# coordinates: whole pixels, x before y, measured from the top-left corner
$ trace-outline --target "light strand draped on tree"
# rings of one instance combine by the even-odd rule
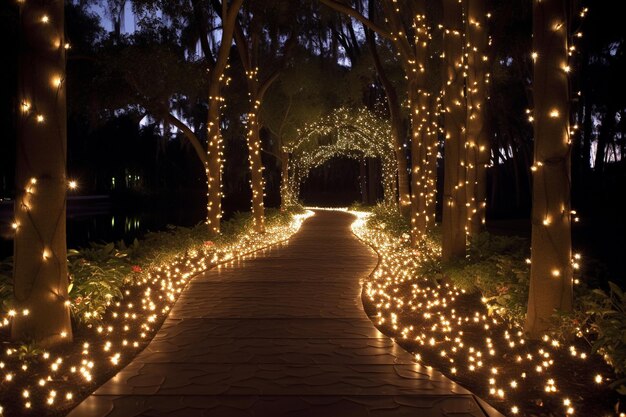
[[[489,77],[487,49],[489,41],[486,24],[487,18],[487,13],[485,9],[485,0],[467,0],[466,32],[467,80],[466,88],[467,100],[467,157],[466,161],[467,171],[466,189],[467,207],[467,223],[469,235],[473,236],[484,230],[486,207],[486,175],[490,157],[490,148],[487,128],[486,103],[488,96]]]
[[[463,4],[461,0],[443,0],[443,17],[444,43],[443,52],[445,65],[443,106],[445,111],[444,116],[444,178],[442,232],[442,259],[446,261],[463,258],[466,252],[466,197],[465,193],[466,181],[466,165],[465,161],[466,137],[465,121],[466,117],[465,104],[464,47]]]
[[[227,66],[234,33],[237,16],[244,0],[233,0],[229,6],[227,0],[223,0],[221,7],[222,27],[221,41],[217,55],[212,63],[208,58],[212,56],[208,42],[201,41],[201,45],[206,56],[209,74],[208,101],[207,134],[208,143],[207,148],[208,162],[205,166],[208,184],[207,200],[207,224],[211,235],[217,235],[220,231],[220,223],[222,215],[221,205],[222,193],[221,177],[223,168],[223,139],[221,133],[221,124],[220,110],[224,100],[221,94],[224,81],[224,73]],[[207,32],[200,36],[208,36]]]
[[[532,220],[530,286],[525,330],[530,337],[539,338],[548,329],[553,313],[571,311],[573,301],[573,280],[571,244],[570,173],[570,156],[571,146],[569,120],[568,47],[567,0],[534,0],[533,5],[533,52],[534,70],[533,85],[534,151],[532,205]]]
[[[69,184],[66,174],[67,133],[66,124],[66,83],[65,64],[67,47],[64,29],[64,0],[31,0],[20,4],[19,94],[20,102],[17,142],[16,171],[17,192],[14,211],[14,296],[17,309],[11,328],[12,339],[22,341],[31,340],[45,347],[73,339],[69,305],[66,237],[66,191]]]
[[[260,64],[261,43],[267,42],[264,25],[262,23],[262,19],[267,16],[259,11],[255,13],[251,11],[247,21],[241,18],[241,22],[237,22],[235,30],[235,41],[245,73],[248,93],[248,110],[246,120],[247,133],[246,137],[248,149],[248,159],[250,171],[250,182],[252,193],[252,200],[251,205],[255,231],[261,233],[265,232],[265,210],[264,206],[265,184],[263,173],[264,169],[261,156],[261,138],[260,134],[261,124],[259,113],[264,97],[270,86],[275,82],[284,67],[297,38],[293,30],[282,46],[282,53],[275,68],[261,79],[259,74]],[[267,45],[270,49],[278,45]]]
[[[408,2],[401,8],[396,0],[383,0],[381,3],[384,16],[384,25],[380,26],[370,18],[365,17],[357,10],[335,0],[321,0],[322,3],[335,10],[359,20],[369,29],[390,40],[399,57],[399,61],[407,79],[407,95],[411,104],[411,147],[416,153],[412,158],[411,189],[411,226],[412,243],[416,244],[426,236],[428,229],[434,222],[434,216],[430,216],[430,208],[434,203],[436,196],[435,175],[429,175],[428,166],[423,165],[427,159],[428,149],[432,142],[426,140],[429,108],[428,103],[428,93],[425,87],[425,64],[430,36],[425,16],[425,1]],[[407,13],[411,14],[409,20],[405,23]]]

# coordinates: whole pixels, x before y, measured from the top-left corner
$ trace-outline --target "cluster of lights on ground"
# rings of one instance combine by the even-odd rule
[[[418,272],[421,263],[441,256],[440,246],[433,242],[426,242],[417,250],[410,247],[408,234],[399,239],[386,231],[384,225],[374,225],[367,222],[368,213],[352,212],[358,217],[351,227],[354,233],[378,252],[380,259],[377,268],[364,285],[364,295],[376,308],[375,323],[391,332],[395,339],[407,339],[415,342],[423,353],[438,355],[449,364],[447,368],[439,370],[453,378],[457,375],[471,373],[483,379],[494,401],[507,400],[510,415],[525,415],[524,385],[530,380],[543,382],[546,399],[560,398],[563,416],[575,415],[577,402],[561,389],[556,376],[552,371],[558,357],[569,356],[571,361],[584,361],[589,355],[574,346],[567,346],[558,340],[546,336],[531,348],[527,345],[521,325],[505,321],[497,315],[490,315],[486,312],[492,309],[483,297],[483,305],[477,305],[475,311],[469,312],[459,306],[456,300],[465,293],[451,284],[436,283],[431,277],[421,277]],[[587,384],[605,384],[609,378],[590,368],[588,380],[580,383]],[[465,340],[466,334],[470,332],[484,334],[484,341],[479,345]],[[414,352],[416,360],[421,361],[420,352]]]
[[[303,214],[295,215],[289,224],[270,226],[264,234],[248,232],[234,243],[216,246],[209,240],[199,247],[191,248],[184,254],[173,254],[170,259],[164,260],[161,264],[134,268],[134,281],[124,292],[127,298],[140,293],[142,302],[133,304],[123,300],[112,300],[109,309],[101,318],[94,312],[85,312],[85,322],[91,322],[89,342],[83,342],[81,357],[68,357],[50,352],[42,352],[30,360],[49,365],[48,375],[34,376],[29,371],[31,361],[19,359],[19,346],[8,347],[4,352],[4,359],[0,360],[1,384],[4,389],[10,384],[19,384],[24,409],[69,408],[76,402],[76,393],[97,380],[99,375],[111,372],[131,358],[153,337],[163,318],[167,315],[178,296],[192,277],[213,266],[234,261],[247,254],[288,239],[299,229],[303,221],[314,213],[308,211]],[[0,317],[0,327],[10,326],[12,317],[29,314],[28,309],[20,311],[11,310],[5,317]],[[92,351],[103,350],[108,358],[107,363],[98,363],[92,357]],[[116,346],[111,335],[125,334],[120,344]],[[0,415],[4,413],[0,403]]]

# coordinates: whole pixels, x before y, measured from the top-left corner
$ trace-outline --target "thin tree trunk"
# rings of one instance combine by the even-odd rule
[[[291,192],[289,185],[289,153],[285,151],[281,151],[281,159],[280,157],[281,165],[281,211],[286,211],[293,203]]]
[[[220,46],[214,62],[210,59],[210,51],[205,51],[210,69],[208,96],[207,139],[208,143],[207,150],[208,163],[206,167],[206,173],[208,181],[207,224],[210,235],[216,235],[220,233],[222,189],[221,180],[223,165],[223,139],[221,134],[220,117],[220,108],[222,103],[221,90],[223,75],[227,65],[234,34],[237,16],[244,0],[233,0],[229,6],[226,1],[222,2],[222,33]],[[206,32],[200,36],[207,36]],[[219,6],[214,9],[219,10]]]
[[[222,189],[221,185],[223,141],[220,128],[219,101],[219,84],[211,86],[213,91],[209,97],[208,120],[208,139],[207,154],[208,162],[205,169],[208,183],[207,202],[207,224],[209,229],[209,233],[214,236],[220,233],[221,209]]]
[[[568,59],[567,51],[568,29],[565,0],[545,0],[533,3],[533,50],[539,55],[534,64],[534,81],[533,86],[535,143],[533,192],[530,288],[525,330],[531,338],[540,338],[549,327],[551,318],[556,311],[566,312],[571,311],[573,299],[571,257],[570,162],[569,121],[569,90],[567,73],[562,69]]]
[[[14,272],[14,295],[18,313],[13,319],[11,335],[14,340],[21,341],[33,340],[43,346],[49,346],[72,340],[68,292],[68,278],[66,244],[66,191],[68,182],[66,176],[66,94],[65,71],[64,6],[63,0],[47,1],[33,0],[21,4],[21,30],[19,91],[21,104],[17,143],[16,170],[17,193],[15,207]]]
[[[446,30],[444,37],[445,71],[444,80],[444,107],[445,111],[444,122],[445,137],[444,154],[444,188],[442,230],[442,260],[447,261],[464,258],[466,249],[466,203],[465,188],[466,184],[465,171],[465,126],[466,113],[464,103],[463,53],[462,4],[456,0],[444,0],[444,26]]]
[[[437,184],[437,167],[438,145],[438,98],[430,94],[428,103],[429,109],[429,125],[427,131],[427,135],[428,143],[427,148],[426,183],[426,194],[425,221],[429,228],[433,223],[434,225],[436,214]]]
[[[429,114],[431,109],[429,99],[426,76],[426,62],[428,58],[428,46],[430,37],[425,14],[425,1],[421,0],[414,3],[414,23],[416,34],[413,47],[414,61],[404,62],[404,70],[408,80],[408,91],[411,125],[411,242],[414,247],[425,238],[429,225],[428,208],[428,196],[431,192],[428,171],[429,137],[428,132],[430,119]]]
[[[264,190],[263,167],[261,157],[261,148],[260,129],[258,121],[258,113],[260,102],[256,99],[251,105],[251,110],[248,114],[248,130],[247,137],[249,164],[251,175],[252,203],[252,211],[254,222],[254,230],[259,233],[265,233],[264,210]]]
[[[402,126],[403,124],[400,105],[396,91],[386,74],[378,53],[375,41],[375,33],[365,27],[369,48],[372,55],[377,73],[385,92],[387,100],[390,117],[392,139],[395,151],[398,174],[398,199],[399,207],[403,211],[410,206],[410,199],[409,182],[407,172],[407,160],[402,135]]]
[[[467,0],[468,8],[466,22],[467,56],[467,161],[467,215],[469,232],[470,236],[477,234],[484,230],[486,203],[486,168],[489,161],[488,157],[489,141],[487,133],[486,107],[488,79],[486,51],[488,46],[488,35],[486,31],[486,19],[485,0]]]

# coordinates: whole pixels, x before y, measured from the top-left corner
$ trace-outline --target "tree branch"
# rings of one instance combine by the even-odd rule
[[[201,144],[196,135],[190,128],[179,119],[170,112],[164,112],[164,119],[172,125],[173,125],[177,128],[183,133],[190,143],[203,163],[206,169],[208,169],[208,160],[206,152],[203,145]]]
[[[320,0],[321,3],[332,9],[336,11],[352,17],[356,19],[369,28],[384,37],[391,40],[393,39],[392,35],[386,30],[367,18],[357,11],[334,0]]]

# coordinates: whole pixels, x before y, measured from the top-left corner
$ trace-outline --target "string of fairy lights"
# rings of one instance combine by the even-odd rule
[[[294,216],[288,223],[271,225],[264,234],[249,230],[234,242],[216,245],[211,240],[189,248],[183,253],[176,253],[159,260],[158,264],[135,267],[122,299],[111,298],[105,313],[90,310],[84,311],[82,321],[88,323],[81,353],[78,357],[45,351],[35,354],[30,360],[19,358],[19,345],[10,345],[6,348],[0,361],[0,390],[12,389],[20,392],[21,398],[14,401],[23,408],[11,411],[8,415],[28,410],[68,409],[76,403],[80,392],[85,393],[94,383],[102,380],[101,376],[117,370],[149,342],[189,281],[198,274],[212,267],[236,261],[251,253],[286,240],[298,231],[304,220],[313,215],[312,210]],[[11,310],[0,318],[0,327],[9,327],[16,316],[29,316],[29,309]],[[48,371],[42,375],[31,374],[32,362],[47,363]],[[96,352],[105,354],[106,362],[98,362],[94,358]],[[69,300],[65,303],[70,309],[74,309],[79,300]],[[137,297],[141,300],[137,303],[128,302]],[[0,403],[0,416],[4,405]]]
[[[363,294],[375,308],[372,318],[378,326],[391,333],[395,339],[409,341],[416,345],[415,360],[422,361],[422,355],[437,356],[447,364],[441,371],[453,379],[461,375],[470,375],[484,382],[492,401],[498,403],[507,400],[509,415],[526,415],[529,408],[543,407],[556,415],[576,415],[576,406],[584,399],[575,397],[563,389],[564,382],[554,371],[558,358],[582,363],[590,356],[580,348],[545,335],[530,348],[524,335],[523,323],[513,323],[496,313],[502,308],[485,299],[471,311],[460,302],[466,293],[449,283],[441,283],[431,277],[420,276],[422,264],[441,258],[441,246],[432,239],[423,240],[418,249],[412,248],[408,233],[398,238],[388,231],[385,224],[368,222],[369,213],[352,211],[357,218],[351,227],[357,237],[374,248],[379,256],[379,264],[364,285]],[[594,369],[585,367],[586,377],[579,383],[600,386],[610,383],[610,378]],[[533,386],[543,386],[544,398],[529,398],[524,389],[526,385]],[[480,344],[468,336],[472,334],[483,335]],[[580,262],[578,254],[574,262]]]
[[[261,158],[261,142],[260,138],[258,116],[260,100],[254,99],[250,93],[250,110],[247,115],[246,121],[247,132],[246,136],[248,149],[248,160],[251,173],[250,184],[252,192],[252,210],[255,230],[259,232],[263,232],[265,227],[264,210],[264,198],[265,182],[263,176],[264,169]],[[255,84],[258,85],[258,69],[248,72],[248,78],[253,79]]]
[[[368,157],[373,158],[380,158],[382,167],[382,176],[385,204],[395,205],[397,190],[397,166],[395,157],[394,146],[391,140],[391,128],[389,122],[376,116],[366,108],[353,109],[341,107],[313,123],[306,125],[303,129],[298,131],[298,137],[289,150],[292,154],[292,173],[289,194],[296,197],[299,193],[299,187],[309,174],[310,170],[323,164],[330,159],[336,156],[344,156],[352,159],[361,160]]]

